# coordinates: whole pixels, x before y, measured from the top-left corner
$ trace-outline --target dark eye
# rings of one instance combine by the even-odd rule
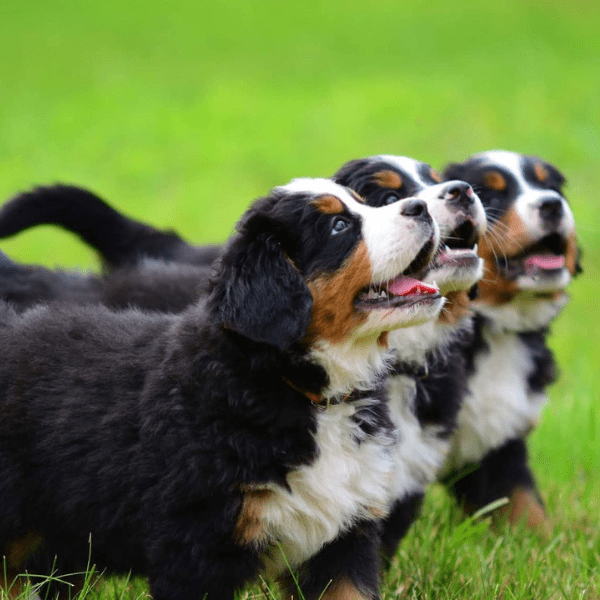
[[[334,235],[338,234],[346,230],[350,225],[350,224],[346,219],[342,218],[337,218],[333,221],[331,233]]]
[[[399,200],[398,196],[394,194],[390,194],[390,195],[385,196],[383,201],[383,205],[388,205],[393,203]]]

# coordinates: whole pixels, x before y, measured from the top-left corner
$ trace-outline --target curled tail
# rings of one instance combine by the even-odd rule
[[[173,232],[160,230],[128,218],[111,207],[97,195],[80,187],[61,184],[42,186],[20,193],[6,203],[0,210],[0,238],[8,237],[34,226],[44,224],[56,225],[73,233],[100,253],[103,259],[113,268],[135,264],[145,257],[162,260],[204,265],[212,263],[221,251],[218,246],[193,247]]]

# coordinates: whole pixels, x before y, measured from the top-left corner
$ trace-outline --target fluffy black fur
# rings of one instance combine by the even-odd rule
[[[0,348],[5,358],[0,366],[0,550],[31,531],[42,535],[46,552],[59,555],[71,569],[85,569],[91,539],[92,561],[106,571],[147,575],[154,600],[231,599],[235,590],[258,575],[264,547],[236,542],[235,528],[246,486],[265,483],[286,487],[288,473],[313,461],[319,452],[314,438],[318,408],[285,379],[300,384],[303,390],[318,394],[329,384],[326,370],[308,358],[309,347],[300,343],[309,323],[312,299],[305,281],[315,264],[333,269],[340,261],[339,240],[325,240],[323,232],[330,225],[314,215],[305,197],[275,194],[256,203],[239,225],[239,231],[228,244],[206,298],[175,317],[134,311],[113,312],[102,306],[52,304],[17,313],[6,302],[0,305]],[[377,598],[377,525],[358,523],[300,568],[305,597],[317,598],[329,580],[348,579],[368,598]]]
[[[102,304],[112,308],[140,307],[146,310],[174,313],[181,312],[205,294],[213,267],[143,259],[135,265],[120,267],[103,275],[47,268],[42,266],[18,264],[10,260],[4,253],[0,252],[0,298],[10,303],[16,310],[21,311],[40,303],[55,302],[73,304]]]
[[[26,229],[43,224],[57,225],[73,233],[99,252],[111,269],[136,264],[143,258],[153,258],[187,264],[208,266],[220,255],[221,247],[216,245],[196,246],[190,245],[174,232],[159,230],[151,226],[135,221],[116,211],[97,195],[85,189],[71,185],[58,184],[49,186],[42,186],[18,194],[0,209],[0,238],[8,237]]]

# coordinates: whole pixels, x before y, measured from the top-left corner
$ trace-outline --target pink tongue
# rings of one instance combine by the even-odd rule
[[[530,266],[535,267],[546,270],[550,270],[563,268],[565,260],[563,256],[541,255],[535,255],[526,259],[525,262],[526,266]]]
[[[390,282],[388,286],[388,291],[395,296],[403,296],[415,294],[435,294],[439,292],[438,288],[431,287],[416,279],[407,277],[401,277]]]

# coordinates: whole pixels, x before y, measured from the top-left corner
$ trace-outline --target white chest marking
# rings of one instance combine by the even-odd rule
[[[427,486],[434,481],[447,455],[451,441],[439,437],[441,426],[433,425],[423,427],[418,420],[415,407],[416,391],[416,384],[410,377],[402,376],[389,377],[387,387],[391,419],[395,426],[398,439],[393,448],[394,466],[394,475],[392,483],[392,492],[394,500],[401,500],[411,493],[423,493]]]
[[[278,486],[269,487],[274,493],[265,505],[261,518],[269,536],[277,543],[265,559],[265,576],[269,578],[275,577],[286,570],[286,561],[291,566],[297,566],[316,554],[323,545],[331,541],[341,532],[348,529],[355,521],[380,517],[389,511],[390,497],[389,486],[392,473],[392,460],[389,451],[393,441],[388,435],[366,437],[352,418],[358,403],[335,405],[318,415],[318,427],[315,437],[320,454],[313,462],[290,473],[287,478],[292,493]],[[357,436],[364,438],[358,444]]]
[[[467,463],[479,461],[491,450],[499,447],[509,440],[522,436],[536,423],[547,398],[544,393],[534,393],[529,391],[527,378],[533,367],[528,349],[515,333],[506,333],[488,336],[489,351],[481,354],[476,361],[476,371],[469,381],[469,392],[465,398],[458,419],[458,428],[453,437],[452,451],[448,463],[447,468],[459,469]]]

